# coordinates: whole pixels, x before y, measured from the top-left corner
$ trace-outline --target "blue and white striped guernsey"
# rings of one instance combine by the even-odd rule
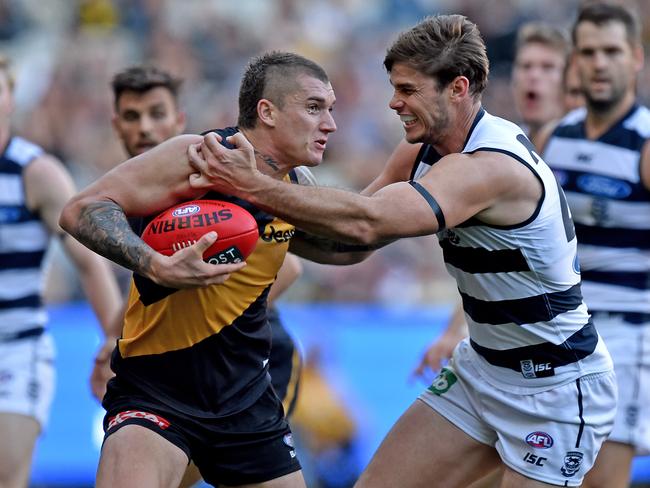
[[[580,275],[577,266],[575,233],[565,199],[550,169],[539,156],[518,126],[480,110],[462,152],[492,151],[507,154],[531,170],[543,185],[543,195],[535,212],[527,221],[511,226],[488,225],[473,218],[458,226],[437,233],[447,268],[457,282],[470,332],[470,357],[489,383],[497,387],[508,387],[523,391],[538,391],[571,381],[582,375],[612,369],[611,360],[589,317],[580,289]],[[431,147],[423,146],[411,176],[418,179],[440,158]]]
[[[590,309],[594,311],[629,312],[629,317],[650,315],[650,193],[640,180],[640,161],[642,148],[650,136],[650,109],[635,104],[625,116],[598,139],[588,140],[585,133],[586,109],[574,110],[562,120],[551,136],[544,152],[544,157],[564,188],[571,208],[579,243],[578,247],[583,277],[583,292]]]
[[[0,339],[37,327],[41,327],[45,324],[47,317],[41,298],[44,284],[44,273],[42,262],[49,243],[49,233],[38,217],[26,207],[23,176],[23,172],[28,164],[44,152],[41,148],[19,137],[12,137],[0,159]]]

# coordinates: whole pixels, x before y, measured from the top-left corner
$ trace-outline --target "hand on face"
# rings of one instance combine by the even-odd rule
[[[202,189],[213,189],[226,193],[239,196],[246,192],[246,187],[251,183],[257,171],[253,147],[241,132],[227,138],[228,142],[236,147],[232,149],[228,149],[220,143],[221,137],[213,132],[205,135],[202,143],[188,146],[188,156],[191,166],[198,172],[190,175],[190,184],[193,188]]]

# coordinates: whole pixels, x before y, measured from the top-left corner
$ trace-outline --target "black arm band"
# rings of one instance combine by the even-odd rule
[[[436,217],[438,224],[438,232],[443,230],[446,228],[446,224],[444,215],[439,205],[433,196],[421,185],[417,182],[412,180],[408,183],[417,190],[425,199],[433,211]]]

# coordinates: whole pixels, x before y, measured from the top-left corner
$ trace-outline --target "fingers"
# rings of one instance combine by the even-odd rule
[[[216,242],[218,236],[216,232],[212,231],[205,234],[192,246],[196,249],[200,256],[203,256],[204,252],[211,246]]]
[[[113,372],[110,368],[109,360],[115,345],[111,341],[107,341],[100,349],[96,356],[95,363],[90,379],[91,391],[94,397],[101,402],[106,391],[106,387],[108,380],[114,376]]]
[[[425,380],[425,374],[428,366],[427,359],[427,353],[425,352],[417,365],[410,374],[409,379],[411,381],[418,378]]]
[[[113,351],[115,347],[115,342],[116,338],[107,338],[103,344],[98,351],[95,358],[95,363],[103,363],[109,361]]]
[[[196,144],[191,144],[188,146],[187,153],[189,162],[193,169],[200,173],[204,172],[207,169],[208,165],[207,161],[204,159],[202,151],[200,151],[200,144],[198,143]]]
[[[428,368],[429,368],[433,371],[437,371],[441,369],[442,365],[443,355],[438,348],[427,351],[423,360]]]
[[[226,148],[221,144],[221,137],[214,133],[215,132],[211,132],[205,135],[204,134],[204,139],[202,145],[208,148],[212,153],[217,154]],[[225,139],[229,142],[232,137]]]
[[[410,375],[410,379],[419,378],[426,382],[428,382],[430,378],[428,373],[432,373],[440,371],[443,366],[443,362],[451,356],[445,352],[446,350],[444,344],[436,343],[428,347],[427,349],[423,354],[418,365],[414,369]]]
[[[246,137],[240,131],[235,134],[229,137],[225,140],[237,148],[246,149],[244,150],[253,151],[253,147]]]

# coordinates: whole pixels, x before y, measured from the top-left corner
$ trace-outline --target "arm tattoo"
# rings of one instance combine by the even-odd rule
[[[151,260],[151,249],[133,232],[121,207],[113,202],[98,202],[87,205],[80,213],[76,236],[75,237],[87,247],[110,260],[127,268],[145,275],[150,268]]]
[[[271,157],[267,155],[265,155],[256,150],[254,150],[255,155],[258,157],[275,171],[279,171],[279,168],[277,162]]]

